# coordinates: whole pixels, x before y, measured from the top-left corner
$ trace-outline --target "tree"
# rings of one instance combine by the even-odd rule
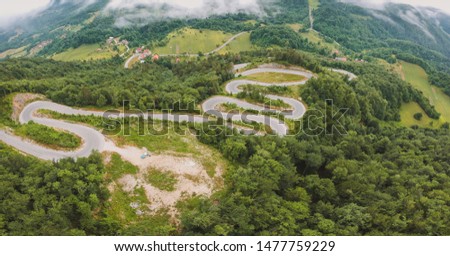
[[[96,103],[97,106],[102,107],[106,105],[107,103],[107,101],[104,95],[101,94],[98,99]]]
[[[233,161],[244,163],[248,158],[247,146],[244,140],[229,139],[225,141],[225,145],[223,145],[223,150],[225,157]]]
[[[414,113],[414,118],[418,121],[422,120],[423,116],[423,114],[421,113],[416,113],[415,115]]]

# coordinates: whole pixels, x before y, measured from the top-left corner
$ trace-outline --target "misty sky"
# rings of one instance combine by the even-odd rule
[[[36,9],[41,8],[48,4],[51,0],[0,0],[0,18],[5,18],[18,15],[23,14]]]
[[[0,0],[0,20],[5,20],[10,18],[16,16],[44,7],[51,1],[49,0]],[[389,0],[391,1],[423,6],[432,6],[444,10],[448,13],[450,13],[450,5],[449,1],[443,0],[425,0],[427,1],[419,0]],[[157,2],[162,3],[164,2],[182,6],[183,7],[190,7],[187,5],[191,4],[197,6],[202,4],[200,3],[206,0],[192,0],[188,1],[182,0],[147,0],[149,2]],[[388,0],[363,0],[365,2],[380,3],[385,2]],[[127,2],[133,2],[128,0],[113,0],[112,3]],[[238,2],[244,2],[245,4],[246,0],[242,0]],[[139,1],[144,2],[145,0],[141,0]]]

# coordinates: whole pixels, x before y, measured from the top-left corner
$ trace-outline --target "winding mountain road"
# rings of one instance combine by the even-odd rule
[[[65,158],[77,158],[89,156],[94,151],[107,151],[108,140],[105,136],[95,129],[82,125],[46,118],[36,116],[35,113],[39,110],[49,110],[68,115],[79,115],[103,117],[106,113],[97,111],[88,111],[76,109],[66,106],[46,101],[37,101],[25,106],[19,117],[19,122],[23,124],[33,121],[37,123],[58,129],[70,132],[82,138],[83,143],[80,149],[73,151],[59,151],[46,148],[21,138],[1,129],[0,132],[0,140],[24,153],[46,160],[51,160],[55,161]],[[229,120],[247,122],[256,122],[269,126],[276,135],[283,136],[287,135],[289,131],[287,125],[281,120],[268,115],[258,114],[245,114],[225,113],[217,110],[221,104],[230,103],[234,103],[240,108],[265,112],[263,111],[282,114],[288,119],[296,120],[301,118],[305,114],[306,108],[299,100],[275,95],[266,95],[269,99],[280,100],[291,106],[292,111],[282,112],[270,109],[235,98],[226,96],[214,96],[203,102],[202,108],[206,115],[199,116],[178,114],[144,114],[144,119],[165,120],[176,122],[184,122],[205,123],[211,120],[207,116],[221,117],[225,120]],[[237,77],[266,72],[277,73],[295,74],[306,78],[296,82],[282,83],[278,83],[277,86],[303,85],[306,81],[313,77],[312,73],[303,71],[279,68],[257,68],[235,74]],[[239,79],[228,82],[226,86],[227,93],[234,95],[241,91],[240,86],[246,85],[270,86],[273,84],[252,81],[243,79]],[[134,116],[137,114],[130,114],[118,113],[114,115],[119,118],[126,116]],[[248,64],[241,64],[234,67],[235,71],[245,68]]]
[[[80,114],[84,115],[100,113],[98,112],[93,112],[77,110],[72,108],[51,102],[41,101],[37,101],[26,106],[20,115],[19,120],[21,124],[28,123],[29,121],[67,131],[77,135],[81,138],[83,142],[81,148],[75,151],[59,151],[46,148],[24,140],[19,137],[10,134],[5,131],[0,130],[0,140],[7,144],[12,146],[23,152],[45,160],[58,160],[64,158],[71,158],[86,157],[90,155],[94,150],[98,151],[102,151],[106,141],[104,136],[96,130],[83,125],[73,124],[52,119],[35,117],[34,114],[37,110],[44,109],[55,111],[63,114],[74,115]]]
[[[127,59],[124,65],[124,68],[127,69],[128,69],[130,64],[133,59],[138,57],[140,55],[138,54],[134,54],[129,58]]]
[[[353,80],[357,78],[358,77],[354,74],[348,71],[340,69],[335,69],[333,68],[329,70],[331,70],[331,71],[342,74],[343,75],[348,76],[349,81],[350,80]]]
[[[225,103],[235,104],[241,108],[254,110],[262,112],[267,112],[278,113],[289,119],[293,120],[302,118],[306,111],[305,106],[299,100],[275,95],[266,95],[266,97],[272,100],[280,100],[291,106],[292,111],[284,112],[278,112],[259,105],[252,104],[242,100],[231,97],[219,96],[213,97],[205,101],[202,105],[203,111],[216,110],[221,105]],[[303,71],[286,69],[272,68],[256,68],[236,74],[236,76],[247,76],[260,73],[280,73],[297,75],[306,79],[293,82],[276,83],[276,86],[287,87],[285,86],[303,85],[314,76],[312,73]],[[258,115],[246,115],[245,118],[261,123],[269,125],[275,133],[282,136],[287,135],[288,129],[286,125],[278,119],[276,118]],[[266,83],[242,79],[230,81],[226,86],[226,92],[230,94],[235,95],[242,91],[241,86],[246,85],[273,86],[273,83]],[[243,120],[243,117],[239,115],[234,115],[230,118],[234,121]],[[227,120],[229,114],[225,113],[216,113],[216,116],[220,116]],[[239,67],[235,67],[235,70],[245,68],[245,65],[240,65]]]

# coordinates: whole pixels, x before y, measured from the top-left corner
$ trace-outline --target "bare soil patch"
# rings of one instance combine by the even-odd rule
[[[108,150],[118,153],[124,160],[128,161],[139,168],[138,174],[134,175],[127,174],[120,178],[117,182],[125,192],[130,193],[141,187],[144,188],[147,198],[150,203],[148,208],[150,213],[155,213],[165,208],[174,220],[178,214],[176,207],[178,201],[197,195],[210,196],[222,184],[221,180],[221,176],[223,172],[222,166],[217,166],[215,176],[210,177],[202,163],[193,156],[170,152],[164,152],[164,154],[158,154],[142,159],[141,157],[145,150],[132,147],[118,148],[109,143]],[[157,188],[149,183],[146,178],[147,174],[151,170],[157,170],[163,172],[170,172],[177,180],[173,191],[165,191]]]
[[[43,95],[27,93],[21,93],[14,96],[12,105],[13,109],[11,118],[16,121],[20,120],[19,119],[20,114],[26,105],[32,102],[37,100],[41,100],[45,98]]]

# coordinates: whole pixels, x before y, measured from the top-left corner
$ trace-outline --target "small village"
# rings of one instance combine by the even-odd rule
[[[143,63],[152,61],[153,62],[158,61],[160,57],[157,53],[153,54],[151,50],[146,48],[145,46],[142,46],[137,48],[134,52],[134,56],[132,57],[136,58],[137,57],[140,63],[143,64]],[[122,56],[128,52],[129,52],[130,48],[129,47],[129,41],[125,39],[121,40],[120,37],[109,37],[106,41],[106,45],[109,46],[124,46],[128,49],[127,50],[126,52],[122,54]]]
[[[342,54],[341,53],[339,50],[333,50],[332,52],[332,56],[333,56],[335,61],[340,62],[346,62],[350,61],[350,59]],[[362,59],[357,58],[352,61],[359,63],[365,63],[368,62]]]
[[[154,62],[159,60],[160,56],[157,54],[152,54],[152,51],[148,50],[150,49],[145,49],[144,45],[143,47],[139,47],[135,50],[135,54],[137,54],[139,59],[140,63],[144,63],[149,59]]]

